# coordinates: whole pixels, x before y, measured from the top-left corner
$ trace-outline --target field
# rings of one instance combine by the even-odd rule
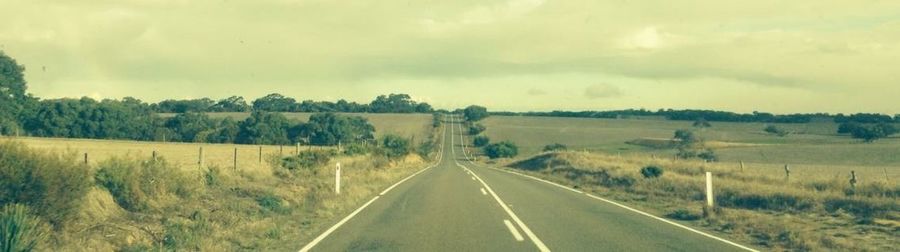
[[[767,134],[761,130],[768,124],[760,123],[734,123],[712,122],[713,127],[697,131],[701,137],[720,146],[714,149],[724,165],[739,169],[741,160],[745,163],[745,171],[753,173],[784,174],[783,165],[790,165],[794,177],[844,178],[849,176],[849,171],[857,171],[861,178],[868,180],[881,180],[900,181],[900,138],[895,137],[880,140],[867,145],[858,140],[836,134],[837,124],[829,122],[819,122],[804,124],[775,124],[794,133],[784,137]],[[499,116],[492,116],[482,122],[487,128],[485,134],[494,141],[509,140],[515,142],[520,148],[520,156],[529,156],[539,153],[543,146],[554,143],[566,144],[571,150],[585,150],[617,155],[655,156],[662,158],[672,158],[675,150],[653,148],[625,143],[633,140],[646,138],[663,139],[671,138],[675,130],[692,128],[692,122],[660,120],[567,118]]]
[[[376,136],[390,133],[406,137],[413,137],[416,139],[422,139],[428,134],[431,129],[432,115],[428,114],[382,114],[360,113],[340,113],[347,115],[360,116],[366,118],[376,129]],[[225,112],[221,113],[206,113],[212,118],[221,118],[230,117],[235,120],[242,120],[249,117],[250,113],[232,112]],[[289,119],[306,122],[313,113],[281,113]],[[159,114],[163,117],[170,117],[176,114]]]

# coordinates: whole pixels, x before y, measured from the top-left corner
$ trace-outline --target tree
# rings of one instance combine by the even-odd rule
[[[390,94],[389,96],[381,95],[371,102],[369,106],[370,112],[375,113],[429,113],[433,111],[431,105],[424,103],[418,103],[412,100],[410,96],[406,94]]]
[[[489,116],[489,113],[488,113],[486,108],[481,106],[473,105],[471,105],[463,110],[464,118],[465,116],[466,121],[472,122],[479,121]]]
[[[243,97],[239,96],[233,96],[220,100],[209,108],[209,112],[247,112],[251,110],[251,105],[250,107]]]
[[[492,159],[499,158],[504,158],[515,157],[518,153],[518,147],[514,143],[506,141],[502,142],[488,145],[484,149],[485,154]]]
[[[375,128],[364,118],[357,116],[348,116],[331,113],[318,113],[311,116],[307,124],[303,130],[303,134],[309,137],[311,144],[318,145],[337,145],[338,143],[349,144],[374,139],[374,134]]]
[[[286,97],[280,94],[276,93],[270,94],[255,100],[252,103],[253,110],[257,111],[280,112],[289,112],[293,111],[296,106],[296,100],[292,98]]]
[[[867,143],[871,143],[878,139],[887,137],[894,134],[898,133],[896,127],[891,124],[887,123],[879,123],[879,124],[868,126],[861,126],[853,129],[851,135],[853,138],[862,139]]]
[[[488,145],[490,142],[490,138],[486,136],[476,136],[473,140],[473,145],[476,147],[482,147]]]
[[[559,143],[554,143],[556,144],[552,144],[544,146],[543,151],[546,152],[550,152],[563,151],[567,150],[567,146]]]
[[[220,121],[219,121],[213,133],[208,137],[208,141],[214,143],[232,143],[236,142],[236,138],[240,132],[240,128],[238,124],[235,120],[230,117],[227,117]]]
[[[198,112],[208,112],[215,103],[212,99],[206,98],[199,98],[201,99],[179,100],[173,100],[171,99],[162,101],[154,105],[155,111],[159,113],[175,113]]]
[[[470,126],[468,131],[470,135],[477,135],[481,133],[486,130],[486,127],[481,124],[477,124],[477,123]]]
[[[860,123],[854,122],[845,122],[840,124],[838,129],[837,132],[839,134],[849,134],[855,131],[862,126]]]
[[[170,136],[170,140],[185,142],[208,142],[208,137],[213,131],[215,124],[206,114],[190,112],[179,114],[167,120],[164,127],[171,129],[175,134],[174,136]]]
[[[684,129],[679,129],[681,130],[677,130],[674,134],[674,139],[678,140],[680,146],[692,146],[702,141],[699,137],[695,135],[693,131]]]
[[[288,134],[288,129],[296,124],[279,113],[258,111],[254,111],[247,119],[239,123],[239,132],[236,138],[236,143],[247,144],[291,144]]]
[[[20,65],[12,58],[0,51],[0,134],[12,134],[20,128],[19,124],[21,113],[34,100],[30,96],[26,94],[27,84],[24,78],[25,67]]]

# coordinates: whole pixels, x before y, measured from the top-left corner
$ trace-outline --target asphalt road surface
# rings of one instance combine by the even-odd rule
[[[476,165],[464,151],[465,136],[460,123],[448,122],[445,127],[440,161],[395,185],[373,199],[308,243],[301,251],[724,251],[752,251],[753,249],[631,209],[626,206],[575,190],[509,171]],[[454,116],[451,121],[460,122],[460,116]]]

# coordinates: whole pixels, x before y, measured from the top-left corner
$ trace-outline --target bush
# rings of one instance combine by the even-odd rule
[[[393,159],[405,156],[410,153],[411,149],[410,142],[406,139],[396,135],[388,134],[383,137],[382,141],[382,150],[384,155],[390,159]]]
[[[343,151],[345,155],[363,155],[368,154],[370,153],[372,148],[366,145],[357,143],[353,143],[355,144],[350,144],[345,147]]]
[[[39,218],[30,214],[26,206],[19,204],[7,204],[0,212],[0,242],[0,250],[5,251],[33,251],[40,244],[44,241],[49,230],[40,220]]]
[[[765,126],[764,131],[771,134],[774,134],[780,137],[783,137],[789,134],[787,131],[774,125],[770,125],[766,127]]]
[[[543,151],[545,152],[549,152],[564,151],[568,149],[567,146],[559,143],[556,143],[552,144],[544,146]]]
[[[698,220],[702,218],[702,216],[685,209],[678,209],[664,215],[666,216],[666,217],[677,220],[690,221]]]
[[[266,212],[272,212],[281,214],[288,213],[291,209],[286,206],[281,198],[277,196],[272,193],[264,193],[256,197],[256,200],[259,206]]]
[[[433,140],[428,140],[419,144],[416,149],[416,153],[420,156],[426,159],[428,159],[430,154],[433,152],[436,145]]]
[[[655,166],[646,166],[640,170],[640,172],[643,176],[643,177],[648,179],[655,178],[662,176],[663,172],[663,169],[659,167]]]
[[[849,134],[862,126],[858,123],[854,122],[847,122],[840,124],[840,125],[837,132],[839,134]]]
[[[79,210],[80,203],[90,189],[91,183],[90,168],[75,161],[75,155],[60,155],[33,151],[20,144],[12,142],[0,143],[0,205],[23,204],[58,228],[67,219]]]
[[[335,155],[334,151],[328,150],[312,150],[308,151],[302,151],[296,156],[287,157],[282,159],[282,163],[281,166],[289,170],[294,170],[302,168],[308,169],[328,164],[333,156]]]
[[[490,138],[486,136],[476,136],[473,140],[473,145],[476,147],[483,147],[489,144],[490,142]]]
[[[711,149],[706,149],[706,150],[698,154],[697,157],[704,160],[708,162],[716,162],[719,160],[717,154]]]
[[[473,122],[481,120],[489,116],[489,114],[486,108],[481,106],[473,105],[468,107],[463,110],[464,116],[467,122],[468,121]]]
[[[872,126],[860,126],[853,128],[850,135],[854,138],[862,139],[866,142],[872,142],[878,139],[890,136],[897,133],[899,131],[891,124],[886,123],[882,123]]]
[[[129,211],[141,212],[149,209],[160,199],[166,195],[173,194],[183,198],[189,198],[195,194],[197,188],[193,187],[196,183],[190,179],[177,168],[171,166],[163,159],[141,161],[118,158],[114,158],[99,164],[100,168],[95,175],[96,182],[101,186],[109,191],[118,204]]]
[[[486,127],[481,124],[474,124],[470,126],[468,131],[470,135],[477,135],[481,133],[486,130]]]
[[[484,149],[485,154],[492,159],[498,158],[502,158],[515,157],[518,153],[518,147],[512,142],[505,141],[503,142],[488,145]]]
[[[677,130],[674,134],[674,139],[678,140],[680,141],[679,145],[682,146],[692,146],[696,144],[701,143],[702,141],[694,132],[690,130],[680,129],[681,130]]]
[[[695,120],[693,124],[693,127],[702,128],[708,128],[713,126],[704,118],[700,118],[696,120]]]

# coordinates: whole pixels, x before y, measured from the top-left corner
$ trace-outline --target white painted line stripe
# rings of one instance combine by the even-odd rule
[[[475,177],[493,197],[513,220],[525,233],[532,241],[539,250],[543,252],[549,252],[550,250],[546,246],[518,217],[502,200],[491,188],[489,185],[476,175],[474,175]],[[467,168],[467,170],[472,171]]]
[[[378,195],[382,196],[385,195],[387,193],[397,186],[408,180],[417,175],[433,167],[428,167],[426,168],[421,170],[407,177],[391,186],[383,191]]]
[[[522,176],[552,185],[572,192],[580,194],[584,194],[584,192],[565,186],[546,180],[532,176],[512,171],[510,171],[489,167],[488,168],[504,172],[518,175]]]
[[[504,224],[508,227],[509,230],[512,234],[515,239],[520,242],[524,241],[524,237],[523,237],[509,220],[504,220]]]
[[[631,211],[666,223],[673,225],[692,232],[723,242],[748,251],[758,252],[757,250],[729,241],[725,239],[721,238],[715,236],[683,225],[672,221],[667,220],[639,210],[623,205],[619,203],[596,196],[591,194],[584,193],[589,197],[609,203]]]
[[[474,182],[476,179],[475,177],[471,177],[471,178]]]
[[[483,195],[487,195],[487,193],[484,188],[481,188],[481,191]]]
[[[375,196],[374,198],[356,210],[336,224],[327,230],[300,250],[300,252],[307,252],[324,239],[338,228],[344,224],[380,197],[381,196]]]

